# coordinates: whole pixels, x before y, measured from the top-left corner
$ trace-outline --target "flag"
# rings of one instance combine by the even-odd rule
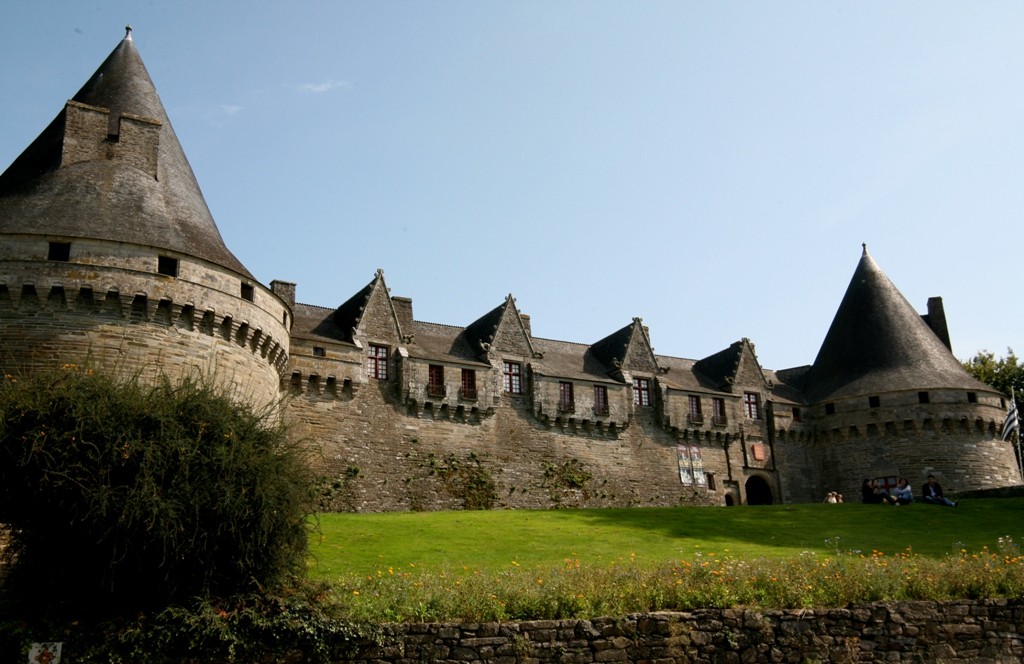
[[[1011,400],[1002,431],[1002,440],[1009,440],[1015,430],[1019,432],[1020,426],[1020,422],[1015,397],[1012,392]]]

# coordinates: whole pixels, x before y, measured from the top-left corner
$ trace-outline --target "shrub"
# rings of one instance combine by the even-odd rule
[[[0,387],[0,522],[11,526],[10,543],[3,554],[10,569],[6,583],[29,615],[35,608],[46,614],[117,613],[245,591],[280,583],[303,570],[307,549],[305,526],[310,495],[304,459],[269,412],[256,412],[209,386],[193,380],[145,385],[138,381],[119,382],[94,372],[67,366],[61,371],[15,380],[8,377]]]

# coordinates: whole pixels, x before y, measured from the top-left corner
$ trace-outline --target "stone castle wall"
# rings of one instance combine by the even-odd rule
[[[467,496],[463,481],[477,471],[494,482],[494,508],[521,508],[637,506],[665,506],[683,504],[723,504],[725,495],[720,480],[711,492],[681,484],[674,438],[661,430],[652,417],[638,417],[618,434],[574,433],[569,429],[541,423],[531,412],[527,397],[504,398],[491,415],[468,421],[435,418],[430,411],[419,417],[407,414],[394,393],[394,384],[374,383],[359,389],[355,397],[322,398],[294,392],[286,400],[286,418],[319,454],[320,468],[338,484],[332,496],[334,509],[368,511],[450,509],[464,507]],[[722,448],[707,447],[704,452],[704,471],[723,477],[727,471]]]
[[[234,273],[196,259],[180,259],[178,277],[156,274],[158,254],[155,250],[82,240],[71,240],[71,261],[46,261],[47,241],[41,237],[5,238],[0,247],[0,369],[12,374],[72,363],[97,367],[123,375],[140,374],[149,380],[164,375],[174,378],[191,374],[211,378],[239,397],[259,406],[275,403],[279,398],[280,377],[288,361],[288,309],[278,297],[261,286],[252,284],[251,301],[241,297],[243,280]]]

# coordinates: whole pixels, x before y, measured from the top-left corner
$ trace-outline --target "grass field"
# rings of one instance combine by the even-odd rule
[[[337,578],[349,575],[364,575],[388,568],[431,570],[464,568],[495,572],[514,566],[532,568],[560,565],[567,558],[577,559],[584,565],[603,565],[628,557],[641,567],[693,559],[696,553],[743,558],[787,558],[808,551],[825,554],[880,551],[891,555],[908,551],[930,558],[997,547],[1000,536],[1024,543],[1024,498],[964,501],[957,509],[918,504],[908,506],[803,504],[766,506],[651,508],[584,510],[425,512],[362,514],[326,514],[319,516],[319,531],[311,536],[310,575],[320,578]]]
[[[635,612],[733,606],[800,608],[846,605],[850,602],[1024,596],[1024,563],[1020,543],[1024,541],[1024,499],[967,500],[958,507],[812,504],[721,508],[658,508],[534,511],[492,511],[321,515],[311,538],[310,577],[330,583],[330,600],[340,615],[369,622],[443,620],[491,621],[622,615]]]

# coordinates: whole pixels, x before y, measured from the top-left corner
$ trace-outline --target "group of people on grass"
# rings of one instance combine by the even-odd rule
[[[877,480],[864,479],[862,486],[862,502],[869,504],[907,505],[915,502],[912,489],[906,477],[900,477],[897,482],[897,486],[890,492],[881,486]],[[928,474],[926,483],[922,487],[921,498],[924,503],[952,507],[957,507],[957,502],[944,497],[942,487],[936,480],[934,475]]]

